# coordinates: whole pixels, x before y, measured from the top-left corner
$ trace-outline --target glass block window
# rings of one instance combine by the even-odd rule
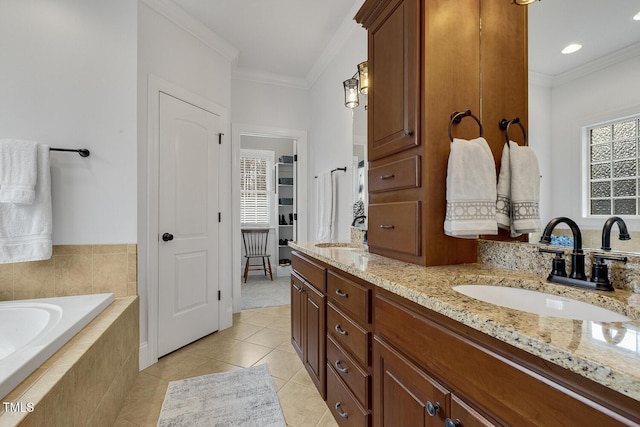
[[[590,215],[640,215],[639,201],[640,197],[640,115],[629,118],[625,118],[604,124],[587,127],[589,162],[589,203]]]

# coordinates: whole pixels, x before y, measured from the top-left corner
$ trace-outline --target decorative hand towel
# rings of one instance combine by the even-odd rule
[[[495,163],[490,149],[485,139],[480,137],[472,140],[454,139],[451,145],[451,150],[448,163],[446,187],[447,206],[444,227],[445,234],[455,237],[466,238],[476,238],[481,234],[497,234],[496,211],[496,184]]]
[[[510,140],[510,147],[506,143],[503,149],[501,169],[498,182],[497,207],[496,220],[501,228],[509,229],[513,238],[525,233],[538,232],[541,228],[539,209],[540,173],[538,161],[534,152],[527,146],[521,146]]]
[[[321,172],[317,178],[317,196],[318,226],[316,240],[323,242],[330,241],[332,237],[332,231],[334,215],[333,175],[329,172]]]
[[[13,203],[28,204],[33,203],[35,196],[35,188],[37,176],[37,143],[32,141],[13,140],[8,139],[4,140],[0,140],[0,203]]]
[[[45,260],[51,258],[52,252],[52,242],[51,238],[52,226],[51,179],[49,161],[49,145],[38,144],[37,153],[37,180],[35,188],[35,196],[32,204],[0,203],[0,263],[6,263]]]

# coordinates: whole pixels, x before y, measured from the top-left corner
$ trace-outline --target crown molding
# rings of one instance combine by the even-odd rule
[[[232,79],[252,82],[257,83],[273,85],[306,90],[310,87],[305,78],[297,78],[280,74],[264,72],[254,69],[237,67],[235,60],[232,64]]]
[[[549,87],[553,87],[553,76],[533,71],[528,71],[528,83],[533,84],[538,86]]]
[[[187,13],[171,0],[139,0],[143,3],[171,21],[181,28],[201,41],[206,45],[232,63],[239,56],[239,50],[230,44],[207,27]]]
[[[559,86],[570,82],[574,80],[595,72],[602,70],[617,64],[628,60],[640,56],[640,42],[619,50],[599,58],[588,63],[557,75],[553,77],[553,86]]]

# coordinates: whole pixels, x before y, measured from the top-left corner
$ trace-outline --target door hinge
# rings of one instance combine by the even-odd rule
[[[224,134],[225,133],[220,133],[218,134],[219,138],[219,145],[223,144],[222,143],[222,137]]]
[[[294,220],[297,220],[297,213],[294,213],[293,216]]]
[[[221,301],[221,292],[219,289],[218,294],[218,301]]]
[[[293,158],[294,156],[294,162],[297,162],[297,154],[294,154]]]
[[[221,220],[221,212],[219,212],[218,215],[218,221],[220,224]]]

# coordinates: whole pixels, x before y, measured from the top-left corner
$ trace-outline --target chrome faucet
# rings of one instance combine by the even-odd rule
[[[631,238],[629,234],[625,223],[622,218],[615,216],[608,218],[603,227],[602,234],[602,244],[601,249],[605,251],[610,251],[611,230],[614,224],[617,223],[619,230],[619,240],[630,240]]]
[[[555,227],[561,223],[567,224],[570,228],[573,235],[573,239],[574,243],[572,257],[572,270],[569,278],[583,281],[587,279],[585,272],[585,256],[582,249],[582,237],[581,232],[577,224],[569,218],[565,217],[556,217],[549,221],[540,240],[540,243],[547,244],[551,244],[551,235]],[[550,276],[548,280],[552,281]]]

